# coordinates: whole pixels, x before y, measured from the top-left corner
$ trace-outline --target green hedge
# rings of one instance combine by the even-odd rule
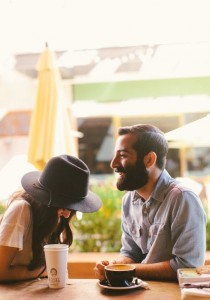
[[[81,252],[119,252],[121,245],[121,201],[123,194],[123,192],[118,191],[115,186],[115,182],[109,181],[101,184],[94,184],[91,188],[92,191],[99,195],[102,200],[102,206],[100,210],[96,212],[92,213],[86,213],[82,214],[82,219],[80,220],[75,217],[72,221],[72,227],[74,235],[74,241],[71,250]]]
[[[208,219],[206,227],[206,250],[209,251],[210,251],[210,219]]]
[[[0,215],[4,213],[6,206],[4,204],[0,204]]]

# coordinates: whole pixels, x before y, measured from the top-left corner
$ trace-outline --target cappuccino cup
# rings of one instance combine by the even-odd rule
[[[105,276],[109,284],[114,287],[118,287],[129,286],[132,282],[135,276],[135,266],[131,264],[115,264],[111,265],[105,266],[104,271],[105,269]]]

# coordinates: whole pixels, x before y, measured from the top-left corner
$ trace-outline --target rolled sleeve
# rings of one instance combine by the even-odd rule
[[[201,203],[197,196],[193,192],[187,191],[182,192],[181,196],[176,202],[173,209],[174,213],[173,220],[171,227],[172,237],[172,243],[173,247],[172,252],[173,257],[170,261],[171,267],[175,272],[178,268],[191,267],[197,267],[203,265],[205,260],[206,242],[206,216],[202,207],[201,208]]]
[[[2,220],[0,228],[0,245],[18,248],[20,252],[22,249],[23,251],[23,245],[25,233],[26,233],[31,223],[31,212],[30,205],[24,200],[21,200],[17,201],[13,201],[8,208],[5,213]]]

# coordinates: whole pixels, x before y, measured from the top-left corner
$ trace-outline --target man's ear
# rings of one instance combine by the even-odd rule
[[[144,161],[145,167],[148,168],[155,164],[156,162],[157,157],[156,153],[151,151],[152,152],[149,152],[146,156],[145,154]]]

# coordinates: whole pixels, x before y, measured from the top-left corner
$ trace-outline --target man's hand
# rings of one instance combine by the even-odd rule
[[[117,259],[115,260],[110,261],[106,260],[98,261],[95,266],[94,269],[96,277],[101,281],[105,279],[105,276],[104,267],[113,264],[126,264],[133,263],[135,262],[131,259],[127,257],[121,256],[115,258]]]

